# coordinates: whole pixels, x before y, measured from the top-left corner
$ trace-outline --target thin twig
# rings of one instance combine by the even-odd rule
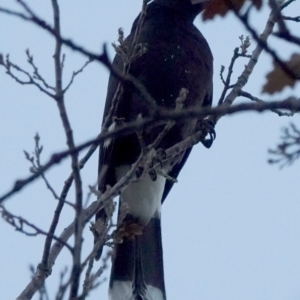
[[[292,17],[286,16],[282,16],[283,19],[289,21],[300,22],[300,16]]]
[[[283,70],[284,72],[292,78],[296,79],[299,77],[298,76],[294,71],[287,67],[287,66],[279,57],[274,49],[273,49],[266,43],[267,39],[273,30],[275,24],[277,20],[278,12],[277,14],[277,9],[272,9],[268,19],[268,21],[264,31],[262,35],[260,37],[257,33],[250,25],[248,21],[248,16],[246,15],[243,16],[239,14],[236,10],[232,10],[237,18],[238,18],[252,36],[256,41],[261,50],[265,50]]]
[[[4,220],[18,231],[28,236],[36,236],[41,234],[42,235],[48,236],[62,244],[71,252],[72,255],[73,251],[72,247],[62,240],[55,235],[45,231],[35,225],[22,217],[18,216],[15,215],[11,213],[2,205],[0,205],[1,215]],[[28,226],[30,228],[34,230],[34,232],[29,232],[24,229],[24,224]],[[15,222],[18,221],[18,224]]]
[[[45,89],[38,83],[34,80],[34,79],[30,74],[30,73],[26,71],[17,65],[11,62],[9,58],[9,55],[6,55],[6,60],[3,59],[2,54],[1,57],[1,61],[0,65],[4,66],[4,67],[6,70],[6,74],[7,74],[17,82],[22,85],[32,85],[36,86],[39,90],[47,95],[52,98],[55,98],[55,95],[49,92]],[[12,73],[11,69],[14,69],[18,72],[25,75],[29,79],[26,81],[21,79]]]
[[[256,102],[261,103],[267,103],[267,102],[256,97],[255,97],[249,93],[244,91],[240,90],[238,94],[238,95],[249,99]],[[294,115],[294,112],[283,112],[277,109],[271,109],[269,110],[275,113],[279,116],[286,116],[290,117]]]
[[[255,31],[250,28],[249,30],[252,35],[256,37],[255,39],[259,43],[253,51],[250,59],[243,72],[242,72],[233,88],[227,96],[225,100],[222,105],[226,107],[231,105],[238,95],[239,91],[245,86],[248,80],[251,73],[252,73],[260,55],[265,48],[266,41],[272,32],[275,24],[275,20],[276,14],[272,11],[271,11],[264,30],[262,34],[258,37]],[[241,17],[237,11],[233,9],[234,14],[242,21],[247,28],[250,27],[245,17]],[[221,115],[217,115],[219,116],[213,117],[215,124],[221,117]]]
[[[289,1],[284,1],[284,2],[281,6],[281,10],[285,9],[287,7],[292,3],[296,1],[297,0],[287,0]]]
[[[225,98],[226,94],[228,90],[231,86],[230,85],[231,76],[233,72],[233,67],[236,60],[239,56],[238,51],[240,49],[236,48],[234,49],[234,53],[231,60],[230,64],[228,68],[228,71],[226,79],[223,83],[224,83],[224,87],[219,100],[218,103],[218,105],[222,104]]]
[[[24,151],[25,157],[31,164],[32,166],[30,169],[31,173],[33,173],[40,172],[38,171],[42,168],[41,161],[41,155],[43,148],[43,146],[40,146],[39,142],[40,138],[37,132],[34,138],[35,139],[35,143],[34,156],[30,156],[30,154],[26,151]],[[41,173],[41,177],[45,183],[46,186],[50,191],[53,196],[56,200],[59,200],[59,198],[53,187],[51,185],[47,179],[44,173]]]
[[[67,93],[66,92],[70,87],[73,83],[75,78],[79,73],[83,72],[83,71],[87,66],[89,64],[93,61],[91,60],[87,60],[89,61],[86,61],[84,65],[78,70],[73,72],[72,76],[69,83],[68,84],[63,90],[63,93]],[[63,67],[63,64],[62,65]]]
[[[54,91],[55,91],[55,88],[49,85],[40,73],[37,66],[36,66],[34,62],[33,55],[31,55],[29,49],[28,50],[27,48],[26,53],[28,59],[28,63],[32,66],[33,70],[33,73],[36,79],[40,80],[44,85],[45,87]]]
[[[279,164],[279,167],[282,168],[290,165],[300,158],[300,131],[292,122],[289,127],[283,128],[283,134],[281,137],[281,143],[277,145],[276,149],[270,149],[269,152],[274,158],[267,160],[271,164]]]

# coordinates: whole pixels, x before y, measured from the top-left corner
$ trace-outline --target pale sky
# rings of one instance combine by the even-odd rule
[[[201,144],[195,147],[173,190],[163,206],[162,215],[164,263],[167,297],[172,300],[192,299],[211,300],[282,300],[300,299],[300,223],[299,162],[282,170],[267,163],[268,155],[267,150],[275,147],[279,140],[280,130],[292,121],[299,125],[299,117],[279,117],[273,113],[245,113],[223,118],[216,126],[217,138],[211,149],[207,150]],[[15,180],[29,175],[29,164],[24,157],[23,150],[33,152],[35,132],[39,132],[44,149],[42,159],[44,164],[54,152],[66,149],[65,137],[55,102],[31,86],[21,86],[5,74],[4,69],[0,67],[0,139],[1,143],[0,168],[0,195],[7,191]],[[141,6],[141,1],[103,0],[60,1],[63,35],[93,51],[101,51],[103,42],[109,44],[117,40],[117,28],[123,27],[127,35]],[[83,73],[78,76],[66,96],[67,107],[77,144],[96,136],[100,129],[108,76],[107,69],[94,62]],[[0,265],[1,275],[0,290],[2,299],[15,299],[30,280],[29,264],[37,265],[41,259],[44,237],[26,237],[0,219]],[[32,25],[11,17],[1,14],[0,25],[0,52],[5,55],[9,52],[11,61],[30,71],[24,51],[29,48],[41,73],[52,85],[54,76],[53,66],[54,40],[50,35]],[[234,48],[240,45],[238,36],[247,34],[243,27],[231,15],[226,18],[203,23],[199,16],[194,22],[209,42],[214,56],[214,106],[219,98],[223,86],[219,78],[220,66],[229,64]],[[46,230],[49,226],[56,203],[42,181],[38,180],[5,202],[7,209]],[[264,53],[244,90],[263,99],[281,99],[290,95],[299,95],[300,89],[299,83],[294,90],[288,88],[272,97],[260,93],[266,73],[271,70],[271,59]],[[70,264],[70,253],[65,249],[56,262],[52,274],[46,282],[52,300],[59,283],[59,273]],[[58,194],[70,171],[68,160],[53,168],[46,175]],[[66,56],[64,82],[65,86],[72,73],[81,67],[86,58],[65,48]],[[98,151],[82,171],[84,192],[87,197],[88,185],[96,182]],[[29,1],[33,10],[48,21],[52,23],[51,0]],[[284,59],[298,50],[294,47],[287,47],[273,38],[272,44]],[[107,280],[87,298],[91,300],[107,299]],[[267,10],[257,15],[254,10],[250,20],[260,32],[263,28]],[[70,223],[75,212],[66,206],[57,233]],[[84,236],[84,254],[93,247],[91,234],[87,229]],[[300,11],[300,3],[296,2],[286,10],[285,15],[296,16]],[[0,5],[20,10],[14,1],[0,0]],[[235,69],[234,78],[239,75],[247,61],[241,59]],[[288,23],[293,32],[299,32],[299,25]],[[67,200],[73,201],[73,190]],[[109,278],[109,272],[105,272],[104,277]]]

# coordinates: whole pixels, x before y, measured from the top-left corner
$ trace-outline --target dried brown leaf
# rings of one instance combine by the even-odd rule
[[[134,237],[138,235],[142,235],[144,227],[142,225],[135,223],[133,223],[129,221],[130,222],[125,222],[116,229],[113,234],[113,238],[116,243],[122,243],[125,237],[129,239],[134,239]]]
[[[293,78],[289,75],[276,63],[274,63],[274,67],[272,71],[268,73],[266,77],[267,81],[263,87],[262,91],[263,93],[274,94],[275,92],[279,92],[283,90],[284,88],[288,86],[292,87],[294,86],[297,79]],[[289,61],[285,62],[287,68],[294,72],[298,78],[299,81],[300,75],[300,54],[293,54],[290,59]]]
[[[209,0],[211,1],[206,2],[205,5],[204,11],[202,15],[203,20],[212,19],[217,15],[224,16],[232,9],[239,11],[247,0]],[[262,4],[262,0],[248,0],[249,1],[258,9],[260,9]]]

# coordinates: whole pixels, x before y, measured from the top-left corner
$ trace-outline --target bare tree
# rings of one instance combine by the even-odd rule
[[[132,166],[131,170],[114,186],[109,188],[104,194],[99,193],[96,182],[90,185],[90,195],[84,195],[82,181],[82,169],[101,143],[108,138],[127,134],[145,127],[160,123],[168,125],[177,119],[203,116],[218,126],[218,122],[223,116],[248,111],[269,111],[280,116],[292,116],[300,111],[299,97],[295,95],[273,101],[259,98],[245,90],[247,83],[253,72],[262,52],[268,53],[274,62],[274,69],[268,74],[262,90],[267,94],[272,94],[288,86],[293,86],[300,80],[300,38],[289,30],[286,22],[299,22],[299,16],[285,16],[284,9],[289,5],[293,5],[294,1],[278,2],[273,0],[268,3],[269,16],[262,33],[256,32],[250,18],[255,6],[260,9],[261,1],[211,1],[203,15],[205,19],[214,18],[217,14],[225,15],[231,11],[247,30],[251,38],[240,36],[240,45],[234,49],[233,55],[227,68],[222,66],[220,70],[220,79],[224,85],[216,107],[193,110],[178,109],[174,111],[156,111],[155,118],[140,119],[109,132],[105,126],[98,136],[82,143],[76,143],[69,115],[65,103],[65,98],[76,78],[92,64],[101,64],[120,78],[122,83],[129,82],[144,95],[149,102],[153,102],[145,87],[126,71],[120,72],[111,65],[105,45],[101,53],[96,53],[63,36],[61,28],[61,18],[58,0],[52,0],[53,26],[41,18],[25,0],[15,0],[20,10],[12,10],[0,5],[0,12],[4,15],[23,20],[52,35],[54,39],[54,84],[50,83],[41,72],[32,53],[26,49],[28,67],[22,67],[7,54],[1,54],[0,63],[2,70],[18,84],[32,86],[48,97],[56,104],[65,134],[67,149],[53,154],[47,162],[43,163],[41,157],[43,149],[39,134],[35,136],[33,153],[25,151],[25,157],[30,165],[30,175],[23,179],[17,179],[10,190],[0,195],[0,207],[3,220],[22,233],[31,236],[41,235],[45,237],[43,250],[37,268],[32,270],[32,278],[26,287],[22,289],[17,299],[31,299],[36,293],[40,293],[40,299],[49,299],[45,283],[51,272],[56,260],[63,248],[67,249],[73,261],[68,271],[62,272],[59,286],[56,293],[56,299],[85,299],[102,281],[102,275],[111,256],[111,250],[103,258],[100,267],[94,268],[94,259],[98,249],[104,245],[113,248],[120,235],[113,218],[116,204],[113,199],[124,189],[134,181],[139,180],[136,174],[139,167],[149,168],[149,162],[155,155],[152,148],[147,149]],[[29,220],[7,209],[6,204],[12,197],[38,179],[42,179],[56,201],[56,206],[48,229],[44,230]],[[296,125],[292,124],[284,130],[283,140],[275,150],[270,150],[270,163],[290,164],[300,157],[300,132]],[[84,228],[89,225],[97,211],[104,207],[110,212],[108,225],[99,229],[99,224],[91,224],[91,231],[100,235],[96,244],[90,246],[90,252],[85,257],[82,253]],[[47,170],[70,157],[70,174],[64,183],[62,190],[58,194],[47,178]],[[63,47],[68,47],[86,58],[86,62],[71,75],[67,84],[63,86],[63,77],[65,56],[62,52]],[[204,142],[209,131],[200,124],[196,132],[184,141],[167,150],[165,160],[169,159],[200,141]],[[267,39],[272,35],[288,44],[296,45],[298,52],[287,61],[281,59]],[[74,219],[61,233],[57,228],[61,219],[61,215],[66,206],[74,210]],[[145,15],[148,0],[144,0],[136,34],[137,38]],[[236,65],[242,59],[246,68],[233,80]],[[124,44],[124,33],[120,29],[117,51],[121,51]],[[129,62],[139,55],[143,55],[143,48],[126,58]],[[251,100],[238,104],[233,104],[240,96]],[[69,193],[73,185],[75,192],[74,199],[70,200]],[[84,197],[97,199],[85,205]],[[139,228],[132,228],[131,234],[138,234]],[[119,90],[115,96],[117,102]],[[178,95],[178,100],[185,95]],[[82,152],[87,149],[86,155]],[[274,30],[276,23],[278,29]]]

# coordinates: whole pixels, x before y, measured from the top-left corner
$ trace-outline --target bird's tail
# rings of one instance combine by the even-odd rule
[[[110,288],[109,290],[110,300],[166,300],[164,281],[163,266],[163,260],[160,216],[155,215],[145,227],[139,227],[143,230],[139,233],[138,225],[126,217],[123,224],[127,224],[128,230],[133,232],[128,234],[125,229],[122,242],[115,245],[115,249],[113,257],[113,262],[110,280]]]

